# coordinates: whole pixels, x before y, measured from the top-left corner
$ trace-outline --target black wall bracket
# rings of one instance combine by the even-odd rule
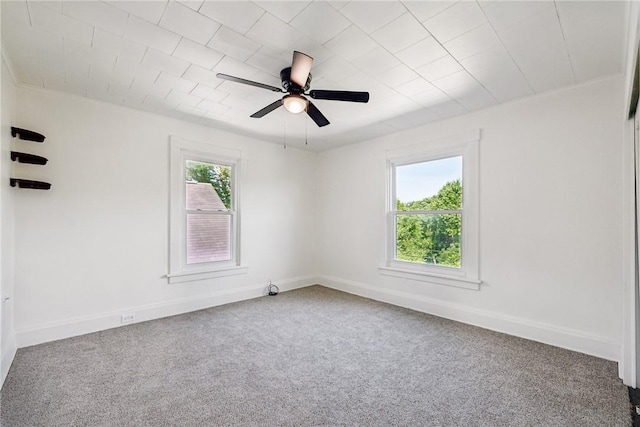
[[[17,161],[20,163],[24,163],[40,165],[45,165],[48,160],[44,157],[39,156],[32,154],[19,152],[11,151],[11,161]]]
[[[43,143],[45,136],[39,133],[32,131],[20,128],[15,127],[11,127],[11,133],[12,137],[17,137],[18,135],[19,139],[37,142]]]
[[[51,188],[51,184],[46,182],[29,180],[22,179],[16,178],[10,178],[10,186],[15,187],[29,189],[49,190]]]

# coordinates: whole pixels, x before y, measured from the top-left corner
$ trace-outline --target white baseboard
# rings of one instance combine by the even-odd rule
[[[7,348],[1,356],[0,361],[0,389],[1,389],[7,376],[12,363],[15,357],[17,351],[17,347],[15,339],[11,339],[7,347]]]
[[[205,295],[178,299],[135,307],[125,307],[116,311],[66,320],[65,321],[43,324],[26,329],[16,329],[16,340],[17,348],[25,347],[128,325],[135,323],[176,315],[263,296],[267,294],[267,285],[262,284],[238,289],[224,290]],[[281,292],[317,284],[317,276],[303,276],[275,282]],[[124,312],[135,314],[135,321],[121,324],[121,316]]]
[[[318,279],[320,285],[364,297],[430,314],[511,335],[579,352],[614,361],[619,362],[621,357],[621,344],[578,331],[542,323],[449,303],[398,291],[378,288],[357,282],[321,275]]]

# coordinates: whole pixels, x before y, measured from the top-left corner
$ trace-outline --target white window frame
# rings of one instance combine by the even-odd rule
[[[170,224],[169,247],[169,272],[167,276],[169,283],[179,283],[247,273],[247,266],[241,264],[241,237],[240,227],[241,223],[240,206],[241,173],[242,151],[224,148],[172,136],[170,140],[170,211],[169,220]],[[188,160],[231,167],[231,204],[229,212],[224,214],[231,215],[231,260],[220,261],[192,264],[186,264],[186,222],[187,218],[185,180],[186,164]]]
[[[465,135],[427,142],[417,145],[388,151],[386,158],[387,189],[386,194],[386,236],[385,265],[379,268],[381,274],[407,279],[475,290],[479,290],[481,282],[479,274],[479,130]],[[462,156],[462,181],[463,195],[461,243],[461,264],[459,268],[396,260],[396,192],[395,169],[400,166],[449,158]]]

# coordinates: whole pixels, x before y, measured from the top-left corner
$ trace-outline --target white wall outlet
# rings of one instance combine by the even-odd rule
[[[121,323],[126,323],[131,322],[135,320],[135,314],[131,313],[129,314],[123,314],[121,317]]]

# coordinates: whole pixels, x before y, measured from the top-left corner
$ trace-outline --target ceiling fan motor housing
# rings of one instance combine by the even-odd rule
[[[290,93],[294,93],[299,94],[303,93],[309,89],[312,79],[311,73],[309,73],[305,86],[303,87],[298,86],[298,85],[290,80],[291,71],[291,67],[288,67],[281,70],[280,75],[282,85],[285,90]]]

